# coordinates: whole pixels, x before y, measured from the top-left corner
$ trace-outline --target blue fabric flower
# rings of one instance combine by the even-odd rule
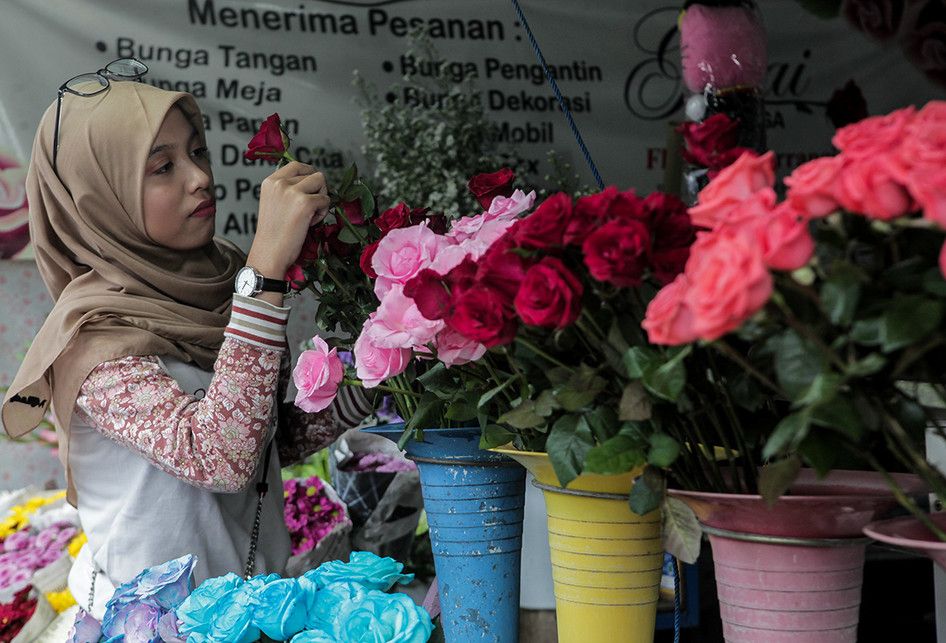
[[[290,643],[337,643],[336,639],[325,633],[319,630],[307,630],[298,634],[291,639]]]
[[[229,573],[224,576],[207,579],[203,582],[181,603],[176,612],[181,623],[180,632],[186,635],[192,633],[204,635],[209,635],[213,627],[215,617],[218,611],[218,602],[235,590],[243,587],[244,583],[242,578],[233,573]]]
[[[253,597],[255,605],[254,623],[269,638],[279,641],[284,641],[301,631],[306,625],[308,613],[307,598],[306,593],[295,578],[280,579],[278,578],[267,583],[255,591]]]
[[[68,635],[67,643],[97,643],[101,638],[101,623],[84,610],[80,609],[76,615],[73,625]]]
[[[223,595],[217,602],[215,606],[216,610],[212,623],[210,634],[215,640],[227,643],[252,643],[260,639],[260,630],[253,621],[254,609],[254,600],[253,593],[245,586],[240,586]]]
[[[304,576],[315,583],[320,589],[334,582],[350,582],[361,583],[366,587],[383,591],[389,590],[395,583],[406,584],[410,583],[414,578],[414,574],[401,574],[404,565],[391,558],[382,558],[373,553],[364,551],[356,551],[351,554],[349,563],[344,563],[340,561],[332,561],[324,563],[316,569],[305,573]]]
[[[316,630],[331,631],[340,611],[341,606],[346,603],[361,601],[369,590],[359,583],[338,582],[330,585],[316,592],[314,598],[314,602],[310,603],[306,628]],[[300,582],[307,580],[301,577]]]
[[[356,597],[342,602],[338,607],[330,629],[319,628],[337,643],[361,643],[368,640],[374,643],[426,643],[434,629],[429,614],[421,607],[417,606],[409,596],[398,593],[390,594],[377,590],[371,589]]]

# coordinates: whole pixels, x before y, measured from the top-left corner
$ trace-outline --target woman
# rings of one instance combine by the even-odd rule
[[[289,540],[282,518],[280,466],[325,446],[366,410],[349,398],[344,415],[337,406],[319,414],[305,414],[284,402],[289,369],[285,330],[289,309],[283,306],[284,272],[299,253],[307,228],[321,220],[330,206],[324,177],[312,167],[297,162],[276,170],[262,185],[256,235],[247,258],[228,241],[214,238],[213,179],[199,109],[191,96],[114,78],[77,95],[68,94],[47,110],[37,131],[27,180],[31,232],[38,268],[55,301],[3,402],[4,428],[15,438],[33,429],[51,405],[60,438],[60,455],[66,468],[70,496],[89,538],[68,579],[73,595],[99,619],[114,588],[145,568],[191,552],[199,557],[195,581],[229,572],[280,572],[289,556]],[[276,283],[270,291],[254,292],[253,279],[242,279],[243,294],[234,294],[234,278],[245,265],[244,277],[258,275]],[[276,428],[277,457],[264,457]],[[258,522],[259,546],[252,552],[254,522]],[[265,480],[276,493],[257,493]]]

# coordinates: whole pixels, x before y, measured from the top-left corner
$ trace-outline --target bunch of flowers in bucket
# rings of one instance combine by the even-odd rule
[[[745,154],[711,181],[689,212],[695,224],[708,229],[698,235],[684,270],[650,302],[643,325],[651,342],[684,350],[702,344],[742,372],[741,377],[722,380],[722,391],[743,409],[775,404],[783,411],[776,427],[760,435],[761,457],[769,461],[758,487],[772,501],[790,486],[803,463],[823,474],[834,467],[872,467],[884,475],[902,503],[943,540],[946,536],[900,488],[887,472],[901,468],[919,474],[940,499],[946,499],[946,477],[922,455],[926,427],[945,435],[931,408],[946,406],[946,389],[941,368],[946,342],[946,236],[946,103],[934,100],[918,111],[911,106],[838,129],[832,141],[840,153],[804,164],[786,178],[787,196],[781,203],[776,196],[772,155]],[[751,432],[736,425],[733,432],[745,436]]]

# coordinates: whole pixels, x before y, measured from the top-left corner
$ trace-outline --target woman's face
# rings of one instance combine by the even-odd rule
[[[143,208],[145,231],[152,241],[166,247],[179,250],[195,249],[210,243],[215,231],[215,207],[213,199],[213,178],[206,146],[197,131],[179,108],[172,108],[168,113],[155,139],[146,163],[143,185]]]

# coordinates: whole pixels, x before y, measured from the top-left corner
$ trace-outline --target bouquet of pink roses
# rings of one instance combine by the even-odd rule
[[[723,381],[725,391],[745,404],[778,403],[784,411],[776,427],[762,434],[762,457],[774,463],[763,471],[763,493],[772,499],[789,487],[803,462],[823,473],[834,467],[868,465],[883,473],[902,468],[919,474],[940,499],[946,499],[946,476],[923,457],[926,427],[946,435],[929,407],[946,405],[946,384],[942,372],[946,329],[946,102],[932,101],[920,110],[909,107],[840,128],[832,141],[841,153],[804,164],[785,179],[787,197],[780,203],[776,195],[773,156],[746,154],[711,181],[689,212],[694,222],[708,231],[699,233],[683,272],[652,299],[643,324],[651,342],[685,349],[701,342],[747,374],[740,380]],[[902,493],[901,502],[942,538],[946,536]]]

